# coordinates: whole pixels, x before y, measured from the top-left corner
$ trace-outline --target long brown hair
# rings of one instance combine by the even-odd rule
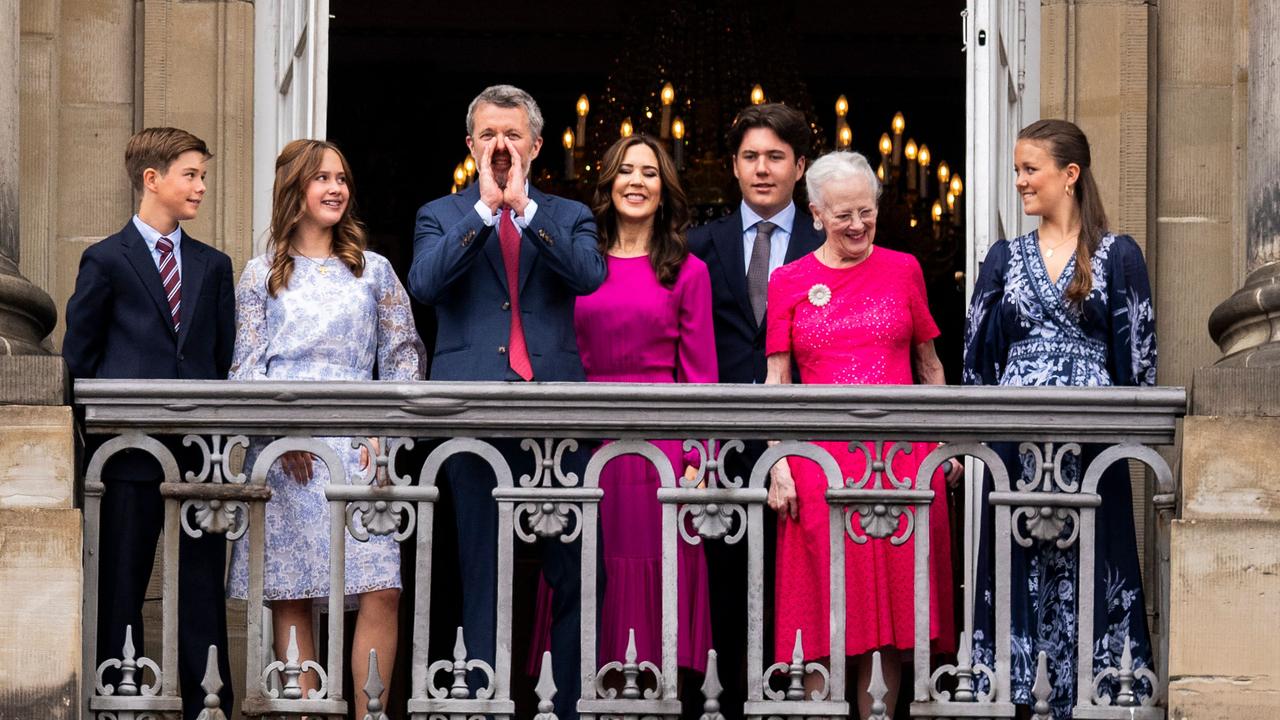
[[[321,167],[325,151],[332,150],[338,157],[345,174],[349,197],[345,212],[333,229],[332,252],[357,277],[361,277],[365,265],[363,252],[366,247],[366,239],[363,227],[355,216],[355,190],[349,164],[340,150],[330,142],[311,139],[299,139],[288,143],[277,158],[274,184],[270,236],[272,258],[267,287],[270,296],[275,297],[281,288],[286,290],[295,265],[290,251],[294,236],[306,213],[306,188]]]
[[[653,150],[658,162],[661,195],[648,252],[650,262],[660,283],[667,288],[672,287],[689,252],[685,237],[690,221],[687,197],[680,184],[674,162],[661,143],[649,135],[637,134],[619,140],[607,150],[601,162],[592,205],[597,220],[600,251],[604,254],[618,242],[617,213],[612,201],[612,187],[622,165],[627,150],[632,146],[643,144]]]
[[[1092,273],[1091,260],[1108,228],[1108,221],[1099,190],[1091,170],[1091,155],[1088,140],[1079,127],[1068,121],[1057,119],[1044,119],[1028,125],[1019,132],[1018,139],[1042,143],[1060,171],[1074,162],[1081,170],[1071,193],[1079,212],[1081,224],[1075,251],[1076,264],[1072,278],[1066,290],[1066,297],[1072,304],[1080,304],[1092,291]]]

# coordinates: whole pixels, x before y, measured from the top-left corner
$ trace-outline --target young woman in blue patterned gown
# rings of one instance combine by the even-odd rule
[[[375,362],[380,380],[421,380],[425,352],[415,328],[406,293],[385,257],[366,250],[363,230],[353,216],[349,166],[334,145],[318,140],[297,140],[287,145],[277,160],[269,252],[248,262],[237,286],[237,332],[230,380],[371,380]],[[323,489],[332,481],[327,467],[308,452],[287,452],[267,473],[273,498],[267,503],[264,596],[272,607],[275,655],[285,658],[290,626],[294,626],[302,660],[316,660],[312,631],[312,604],[323,604],[329,593],[329,510]],[[348,537],[345,547],[345,595],[359,604],[350,664],[357,689],[365,685],[370,647],[377,649],[383,688],[388,688],[395,657],[400,574],[399,548],[393,537],[371,535],[365,543]],[[354,450],[351,438],[321,438],[342,461],[347,483],[359,483],[369,474],[367,449]],[[248,594],[248,537],[234,544],[228,594],[241,599]],[[356,717],[365,717],[367,697],[355,691]],[[313,672],[300,677],[305,693],[317,686]],[[245,466],[251,467],[262,445],[253,442]]]
[[[1015,148],[1016,183],[1026,214],[1040,217],[1039,229],[1025,236],[996,243],[988,253],[975,286],[966,329],[963,383],[1012,386],[1148,386],[1156,382],[1156,336],[1148,276],[1141,250],[1130,236],[1111,234],[1091,170],[1088,141],[1076,125],[1060,120],[1041,120],[1022,130]],[[1012,542],[1012,686],[1014,703],[1029,706],[1039,652],[1047,653],[1052,691],[1050,702],[1055,719],[1069,718],[1076,699],[1078,541],[1066,549],[1034,539],[1029,549]],[[1152,653],[1137,554],[1128,463],[1113,464],[1097,485],[1102,502],[1096,514],[1095,598],[1093,652],[1094,672],[1117,664],[1127,636],[1136,667],[1151,667]],[[992,514],[985,500],[991,486],[989,475],[984,489],[984,523],[976,587],[974,661],[994,666],[994,566]],[[1005,460],[1011,484],[1034,475],[1035,459],[1012,443],[992,446]],[[1075,484],[1102,447],[1085,445],[1079,455],[1066,454],[1062,469],[1063,481]],[[1070,520],[1061,537],[1070,536]],[[1140,683],[1140,696],[1151,689]]]

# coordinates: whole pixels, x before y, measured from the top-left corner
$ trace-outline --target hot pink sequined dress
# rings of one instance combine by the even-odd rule
[[[929,312],[922,272],[914,256],[877,247],[865,261],[851,268],[831,269],[810,254],[773,272],[769,284],[766,353],[791,352],[805,384],[912,384],[911,348],[940,334]],[[793,458],[789,463],[795,481],[799,507],[798,520],[779,517],[775,641],[776,659],[790,661],[797,629],[801,629],[806,659],[829,656],[829,510],[824,498],[827,482],[815,462]],[[860,546],[846,538],[846,654],[855,656],[883,646],[913,648],[914,620],[913,604],[914,538],[896,547],[887,539],[870,539]],[[943,474],[938,471],[930,484],[936,493],[930,512],[931,635],[937,652],[954,650],[954,630],[949,520]],[[861,479],[866,465],[866,455],[848,450],[848,441],[819,443],[837,459],[845,478]],[[895,477],[914,481],[920,462],[935,445],[914,442],[910,453],[899,452],[890,459]],[[887,477],[877,483],[873,474],[870,486],[891,489]],[[854,530],[862,532],[855,516]],[[886,452],[894,443],[884,442]]]

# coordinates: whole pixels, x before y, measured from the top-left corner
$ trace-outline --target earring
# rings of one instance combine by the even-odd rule
[[[823,229],[823,225],[819,219],[815,218],[813,222],[814,229],[819,231]]]
[[[1074,195],[1074,190],[1072,185],[1065,185],[1065,191],[1067,195],[1073,197]]]

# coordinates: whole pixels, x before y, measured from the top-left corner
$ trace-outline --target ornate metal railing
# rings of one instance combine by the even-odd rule
[[[769,467],[794,455],[816,461],[829,481],[832,617],[845,617],[844,540],[899,543],[914,536],[915,634],[912,717],[1011,717],[1009,549],[1040,536],[1080,547],[1078,699],[1075,718],[1160,718],[1163,681],[1124,654],[1095,679],[1092,638],[1096,489],[1103,470],[1117,462],[1138,461],[1154,476],[1158,545],[1152,590],[1160,620],[1167,597],[1167,531],[1178,493],[1175,476],[1152,446],[1171,445],[1187,400],[1181,388],[1148,389],[642,385],[590,384],[79,381],[75,390],[90,434],[111,436],[90,459],[85,482],[85,717],[129,719],[178,713],[176,580],[179,533],[247,536],[250,545],[249,608],[262,605],[267,469],[289,450],[308,450],[330,469],[331,575],[329,638],[343,638],[344,536],[388,535],[418,545],[410,662],[412,679],[407,708],[385,709],[371,701],[369,718],[515,717],[511,687],[512,543],[551,536],[580,539],[583,558],[596,556],[600,470],[615,457],[636,454],[654,463],[661,479],[663,651],[658,665],[627,660],[596,668],[597,563],[582,562],[581,664],[583,717],[678,717],[676,555],[678,541],[748,543],[748,717],[846,717],[857,707],[847,698],[843,627],[831,629],[831,666],[806,665],[798,636],[795,662],[764,666],[764,508]],[[128,447],[154,454],[164,472],[165,509],[162,650],[159,664],[143,657],[127,642],[121,657],[96,666],[94,645],[98,575],[99,511],[105,460]],[[955,663],[933,667],[930,652],[928,544],[933,471],[953,456],[983,462],[993,474],[994,484],[996,653],[992,667],[974,663],[966,631]],[[498,643],[493,666],[471,657],[459,631],[452,658],[428,657],[435,502],[443,461],[465,452],[491,463],[498,480]],[[260,613],[249,612],[241,707],[245,715],[334,716],[347,712],[342,643],[330,642],[324,664],[302,663],[294,650],[267,666]],[[923,459],[917,482],[892,476],[883,462],[871,463],[868,478],[847,478],[818,440],[846,441],[856,453],[903,441],[946,441]],[[350,478],[330,446],[317,437],[379,438],[374,476]],[[989,442],[1018,441],[1034,449],[1043,483],[1012,482]],[[745,479],[725,474],[726,455],[742,451],[744,440],[775,440]],[[516,477],[490,438],[518,438],[536,462],[533,474]],[[695,478],[685,478],[649,439],[675,438],[700,459]],[[1108,445],[1072,484],[1060,476],[1062,458],[1085,442]],[[580,441],[610,441],[595,452],[581,477],[563,471],[561,455]],[[184,472],[158,435],[181,436],[204,457],[202,469]],[[398,456],[417,439],[443,439],[412,474],[396,473]],[[719,672],[712,652],[702,690],[708,720],[718,719]],[[228,458],[253,435],[267,443],[251,466],[238,473]],[[1042,653],[1034,692],[1034,717],[1048,718],[1049,675]],[[550,720],[554,690],[545,655],[536,718]],[[885,715],[878,657],[870,686],[876,718]],[[216,689],[222,682],[211,659],[205,705],[218,714]],[[321,677],[319,691],[303,698],[297,678],[306,671]],[[469,690],[465,676],[478,667],[490,682],[482,691]],[[822,689],[805,695],[804,675],[822,673]],[[111,687],[100,680],[109,665],[125,678]],[[371,686],[357,690],[376,700],[382,689],[371,672]],[[1115,693],[1100,691],[1102,676],[1113,678]],[[601,681],[616,671],[622,691]],[[1157,649],[1157,667],[1166,668],[1164,648]]]

